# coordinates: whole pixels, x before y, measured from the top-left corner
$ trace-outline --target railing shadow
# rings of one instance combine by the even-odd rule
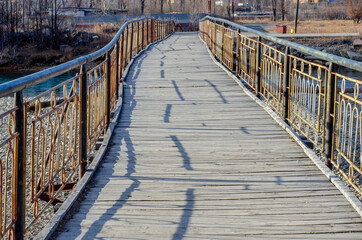
[[[136,106],[137,102],[134,97],[136,93],[136,80],[140,73],[143,60],[148,56],[146,51],[141,57],[135,60],[134,66],[130,68],[130,73],[134,73],[132,77],[128,77],[123,92],[125,97],[122,103],[122,111],[120,119],[122,119],[122,124],[121,129],[117,131],[120,137],[116,141],[123,141],[124,145],[120,144],[120,148],[125,147],[122,151],[127,153],[127,161],[126,172],[122,177],[122,179],[127,178],[133,182],[124,190],[114,204],[109,207],[99,218],[98,220],[94,221],[84,234],[81,231],[81,226],[79,226],[79,231],[75,233],[76,237],[86,240],[91,239],[95,239],[97,235],[102,229],[106,222],[113,219],[117,211],[125,205],[132,194],[140,185],[140,181],[136,179],[132,178],[132,174],[136,172],[136,156],[134,146],[128,130],[126,129],[130,126],[132,119],[132,113]],[[114,176],[114,168],[116,161],[113,162],[113,167],[109,167],[108,169],[113,169],[113,172],[106,172],[109,175],[108,180],[97,186],[100,190],[93,196],[95,200],[89,204],[88,213],[96,200],[100,195],[103,188],[110,182],[110,178]],[[87,214],[83,213],[84,218],[79,220],[81,221],[86,219]],[[118,159],[118,155],[113,158]],[[75,229],[73,225],[71,229]]]
[[[215,84],[214,84],[210,81],[206,79],[205,78],[205,82],[206,82],[211,86],[214,88],[214,89],[218,94],[223,103],[227,104],[228,102],[224,96],[223,95],[221,91],[217,88]]]
[[[195,189],[194,189],[191,188],[186,191],[186,203],[183,210],[183,213],[180,220],[177,230],[174,234],[172,238],[174,240],[178,240],[183,239],[184,236],[187,231],[191,219],[194,206],[195,195],[194,194]]]
[[[183,167],[187,170],[193,170],[190,160],[191,160],[182,144],[177,137],[178,136],[172,135],[170,137],[173,141],[178,149],[179,153],[180,153],[182,158],[183,158]]]
[[[172,80],[172,83],[175,89],[175,90],[181,101],[185,101],[185,99],[181,93],[179,89],[175,80]]]
[[[169,123],[170,122],[170,118],[172,106],[172,104],[168,104],[167,103],[165,112],[164,117],[164,121],[165,123]]]

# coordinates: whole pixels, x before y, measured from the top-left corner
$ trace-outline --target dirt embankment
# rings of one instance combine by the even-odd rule
[[[95,32],[93,28],[89,32],[69,31],[63,33],[60,42],[61,43],[58,49],[53,49],[49,48],[43,49],[38,48],[35,43],[25,43],[12,47],[5,47],[0,53],[0,70],[38,69],[44,68],[60,64],[95,51],[96,50],[102,48],[110,41],[119,28],[113,27],[110,32],[109,28],[102,29],[98,29]]]
[[[360,61],[362,60],[358,59],[362,57],[362,46],[354,46],[353,43],[354,39],[349,38],[347,39],[340,38],[342,39],[322,38],[307,38],[301,39],[296,38],[292,40],[303,45],[308,46],[320,51],[347,58],[354,60]]]

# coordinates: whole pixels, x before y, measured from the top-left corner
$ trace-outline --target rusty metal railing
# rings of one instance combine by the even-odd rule
[[[166,22],[145,18],[125,23],[110,43],[103,48],[91,54],[43,71],[0,85],[0,97],[4,97],[14,95],[14,106],[0,114],[0,183],[1,187],[0,196],[1,201],[0,208],[0,238],[22,239],[24,235],[44,214],[54,212],[48,206],[63,202],[67,196],[66,192],[71,191],[85,172],[91,155],[96,151],[97,142],[103,137],[110,123],[112,113],[116,108],[119,95],[119,87],[121,76],[133,57],[148,45],[166,37],[173,32],[174,26],[172,22]],[[30,99],[23,97],[23,90],[72,70],[80,71],[75,76],[61,83]]]
[[[223,19],[206,17],[200,21],[200,32],[201,36],[211,50],[212,54],[240,79],[243,83],[274,110],[306,143],[322,156],[324,156],[326,165],[342,175],[347,182],[362,196],[362,166],[361,162],[362,156],[362,97],[360,93],[362,85],[362,63],[315,50],[311,48],[275,37],[234,23]],[[345,74],[346,70],[355,70],[356,77],[349,77]],[[318,61],[306,60],[305,55],[314,56]]]

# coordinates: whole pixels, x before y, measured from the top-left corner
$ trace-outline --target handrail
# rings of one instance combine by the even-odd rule
[[[342,57],[323,52],[300,44],[291,42],[287,40],[281,39],[270,35],[266,33],[261,32],[224,19],[212,17],[210,16],[206,16],[199,21],[201,22],[209,19],[214,22],[224,23],[228,25],[244,31],[252,33],[263,38],[274,42],[279,44],[284,45],[299,51],[310,55],[319,58],[328,62],[332,62],[341,66],[347,67],[353,69],[357,71],[362,71],[362,62],[352,60]]]

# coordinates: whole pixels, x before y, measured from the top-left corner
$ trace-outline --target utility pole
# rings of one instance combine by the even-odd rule
[[[299,0],[297,0],[296,14],[295,19],[295,29],[294,30],[296,34],[297,32],[297,26],[299,11]]]

